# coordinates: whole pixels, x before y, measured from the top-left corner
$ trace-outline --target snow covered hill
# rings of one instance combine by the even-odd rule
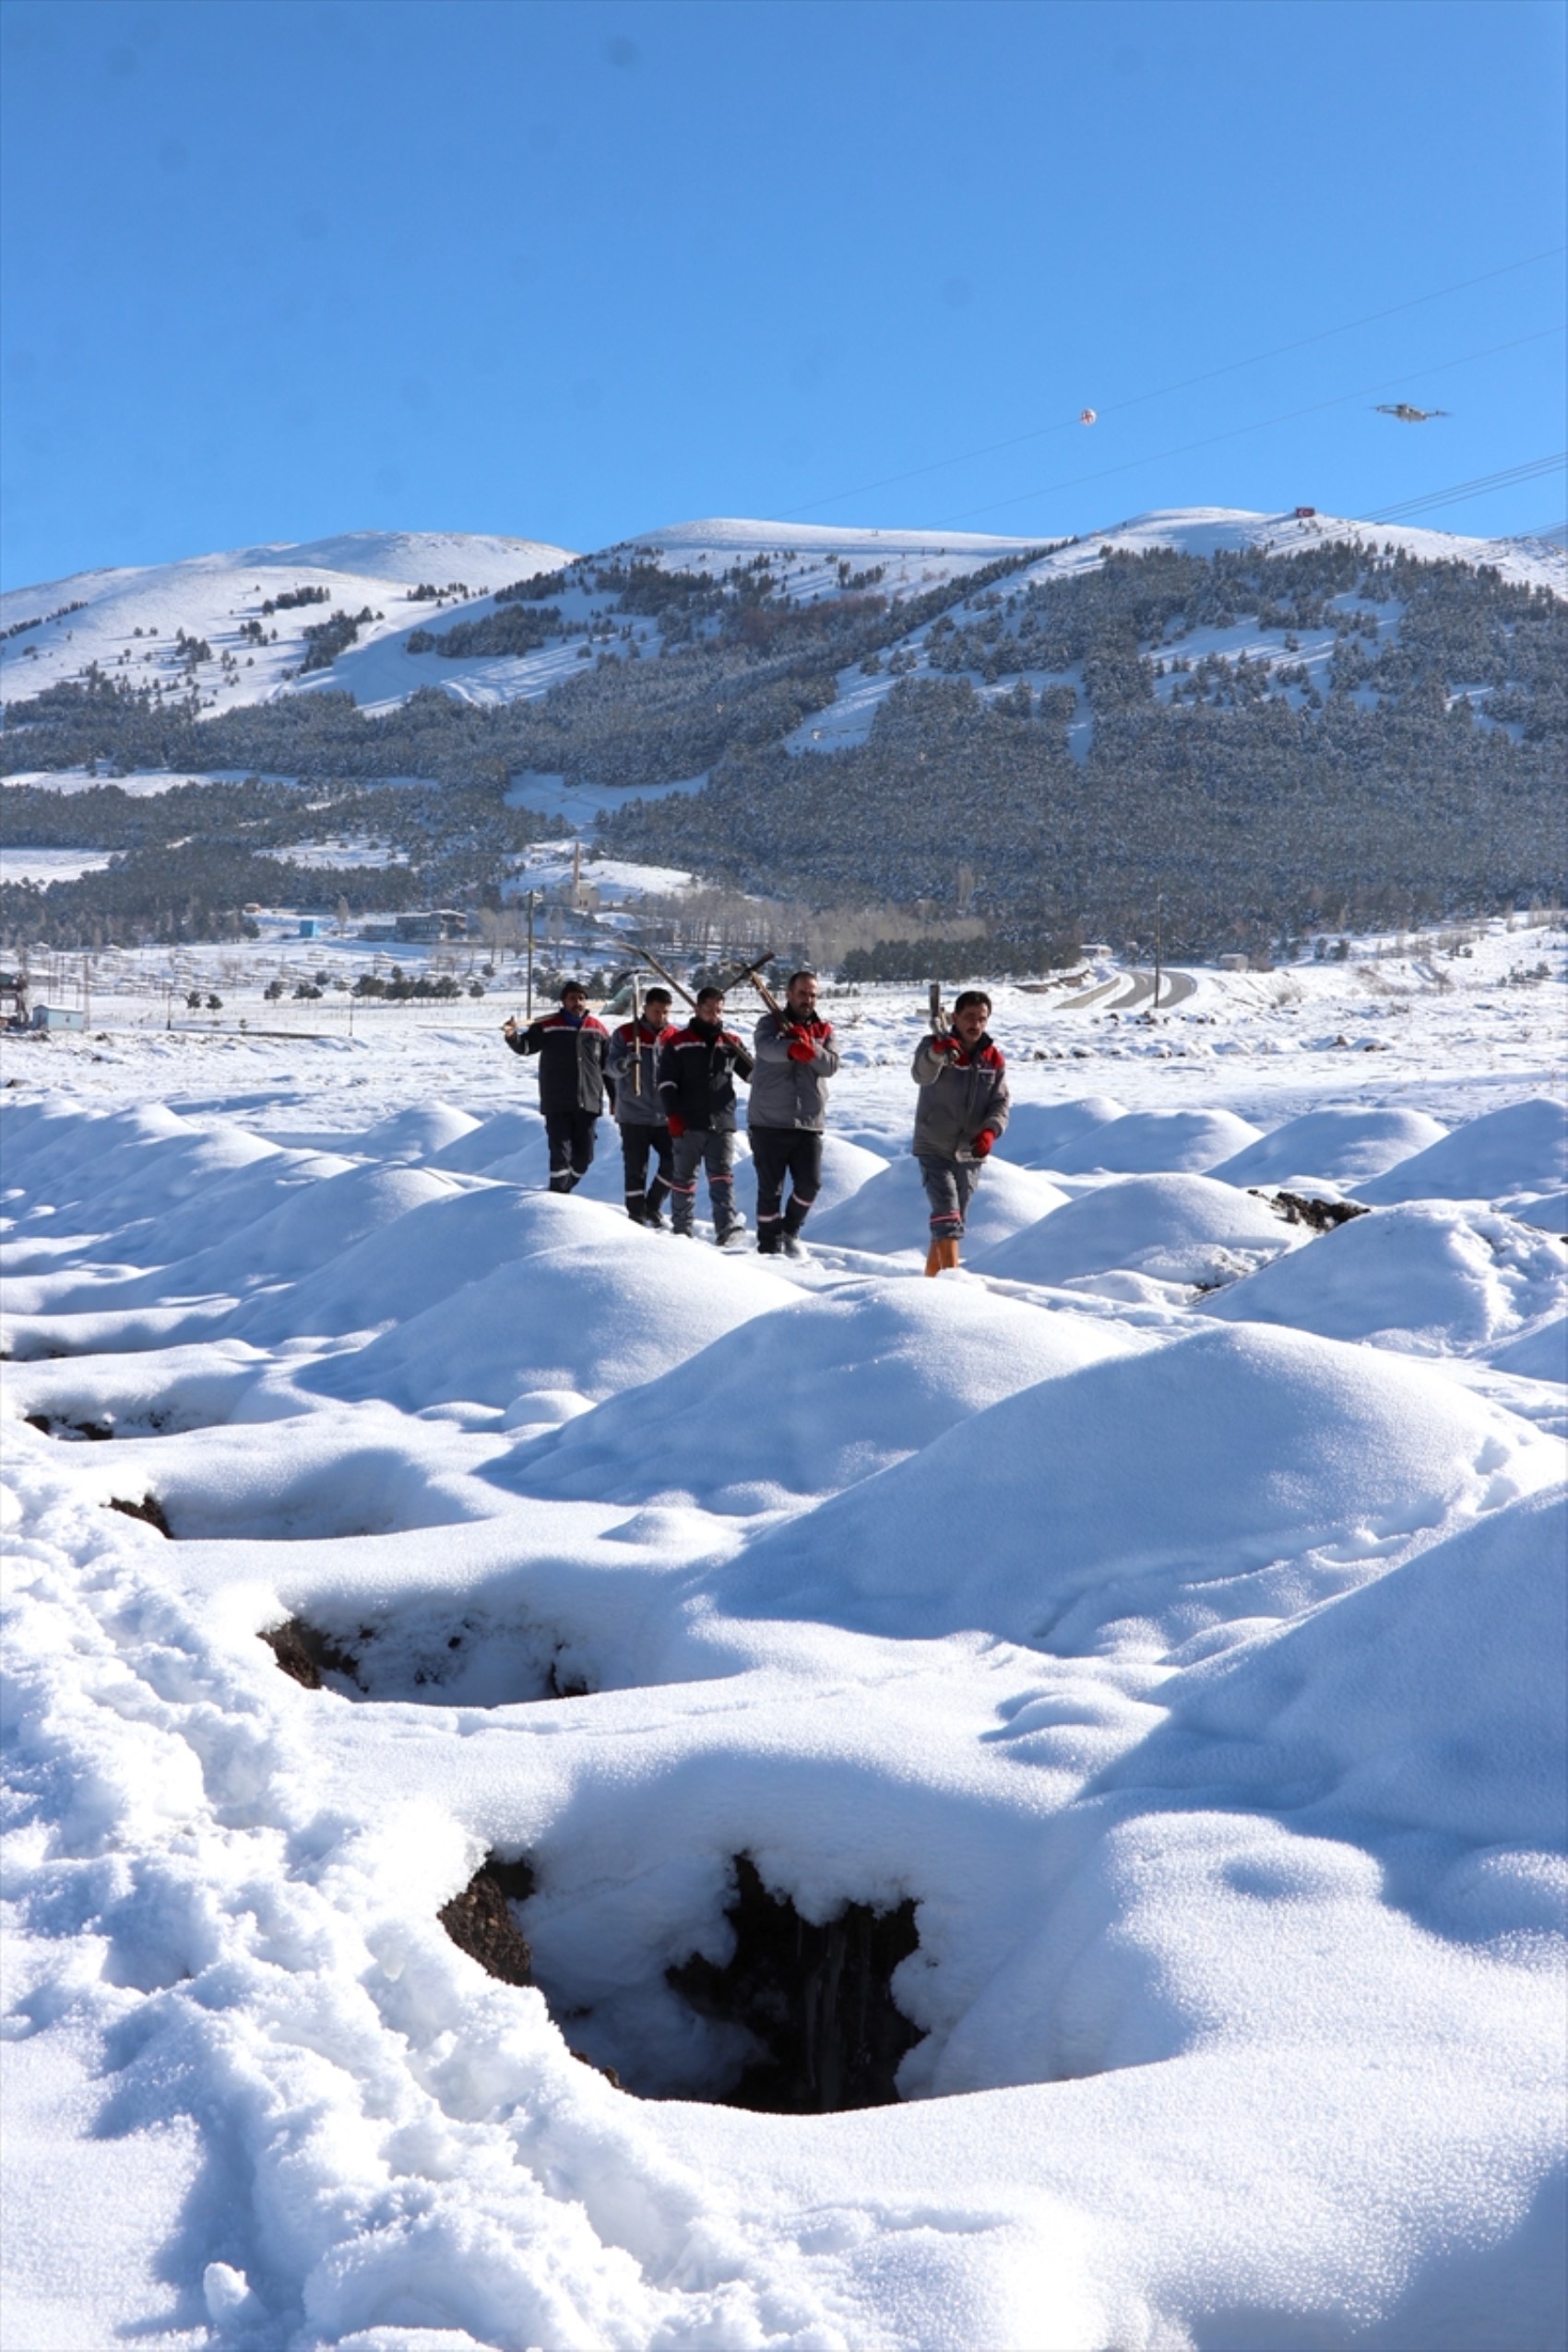
[[[5,848],[80,860],[77,880],[4,884],[0,928],[8,945],[233,931],[244,906],[300,902],[299,873],[267,853],[299,845],[317,905],[468,904],[505,887],[540,814],[595,826],[615,857],[822,910],[880,909],[863,952],[911,943],[954,917],[980,926],[1015,970],[1044,969],[1087,935],[1143,947],[1156,906],[1178,955],[1268,954],[1328,924],[1342,932],[1558,897],[1568,886],[1560,819],[1568,567],[1562,551],[1292,517],[1206,511],[1148,516],[1053,548],[1011,540],[704,520],[576,558],[527,543],[426,538],[325,541],[267,567],[245,556],[59,586],[11,625],[8,716],[0,765],[21,790],[0,796]],[[219,830],[113,790],[63,807],[57,789],[104,772],[142,788],[156,774],[312,781],[311,828],[264,790],[222,807]],[[170,634],[171,580],[193,611]],[[375,842],[383,881],[364,879]]]
[[[362,625],[366,640],[398,632],[409,615],[430,617],[433,604],[409,605],[409,591],[424,584],[444,590],[460,582],[468,597],[552,568],[568,559],[567,551],[531,540],[463,534],[362,531],[304,543],[259,546],[153,566],[94,571],[0,596],[0,690],[8,701],[83,674],[94,663],[111,676],[178,693],[192,674],[178,637],[211,648],[196,668],[204,707],[220,710],[266,698],[297,670],[309,648],[303,631],[340,609],[353,616],[369,606],[377,617]],[[263,612],[303,588],[311,592],[311,601]],[[244,634],[247,623],[263,631],[259,640]]]
[[[823,1202],[800,1264],[634,1228],[605,1140],[581,1193],[552,1197],[532,1086],[485,1023],[386,1016],[327,1037],[112,1028],[15,1047],[2,1099],[6,1708],[6,2340],[31,2352],[519,2352],[528,2346],[771,2352],[1545,2352],[1562,2344],[1563,1744],[1568,1119],[1552,1087],[1564,934],[1494,925],[1448,988],[1405,961],[1208,977],[1153,1028],[1058,994],[998,993],[1017,1109],[980,1182],[965,1270],[922,1279],[925,1214],[909,1144],[916,991],[834,999],[842,1046]],[[1353,1216],[1318,1232],[1273,1192],[1288,1180]],[[1397,1043],[1363,1058],[1334,1027],[1353,1015]]]
[[[99,668],[137,686],[160,683],[170,692],[188,678],[176,633],[211,647],[196,672],[204,708],[221,711],[287,690],[349,690],[364,708],[385,708],[431,683],[459,698],[484,702],[540,695],[571,672],[575,643],[534,656],[410,660],[406,641],[417,631],[493,615],[495,588],[572,566],[558,602],[567,620],[592,624],[616,604],[615,591],[592,588],[598,567],[632,559],[671,571],[723,571],[763,559],[798,600],[826,603],[864,591],[845,577],[875,569],[883,594],[908,598],[1036,545],[1028,540],[975,534],[845,529],[719,517],[673,525],[584,557],[536,541],[456,533],[350,533],[313,542],[250,548],[159,566],[83,574],[0,596],[0,692],[12,700]],[[1568,594],[1568,552],[1543,541],[1484,540],[1408,527],[1365,526],[1323,515],[1304,519],[1216,508],[1153,512],[1084,535],[1016,575],[1010,587],[1075,575],[1102,562],[1102,548],[1135,552],[1158,546],[1206,557],[1221,549],[1288,552],[1334,537],[1392,547],[1421,559],[1493,565],[1504,578]],[[359,640],[324,670],[298,677],[307,647],[303,632],[339,610],[352,617],[369,607],[375,617],[362,624]],[[319,604],[263,615],[262,605],[301,587],[327,593]],[[440,604],[409,605],[408,591],[421,585],[458,590]],[[659,630],[649,623],[634,633],[642,647],[657,649]],[[266,621],[264,644],[242,635],[245,623]],[[857,705],[848,734],[863,733],[867,711]]]

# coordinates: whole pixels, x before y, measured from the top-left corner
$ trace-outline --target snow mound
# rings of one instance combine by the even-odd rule
[[[709,1510],[751,1512],[800,1497],[832,1493],[910,1455],[969,1416],[1021,1388],[1136,1345],[1127,1334],[957,1285],[904,1280],[853,1283],[827,1296],[802,1298],[780,1313],[748,1322],[690,1360],[650,1394],[627,1395],[520,1451],[507,1479],[527,1493],[593,1500],[694,1502]],[[722,1422],[715,1428],[714,1399],[723,1399]]]
[[[880,1253],[928,1246],[930,1212],[917,1161],[902,1155],[860,1186],[851,1198],[813,1218],[808,1233],[813,1243]],[[968,1211],[968,1240],[970,1250],[983,1250],[1021,1229],[1061,1204],[1066,1196],[1040,1176],[992,1158],[985,1169]]]
[[[445,1294],[361,1349],[327,1360],[306,1376],[310,1388],[346,1399],[380,1398],[413,1412],[454,1401],[501,1409],[521,1397],[529,1421],[559,1418],[556,1407],[535,1411],[525,1401],[538,1392],[565,1392],[596,1400],[659,1379],[742,1324],[787,1305],[791,1290],[753,1264],[671,1241],[587,1205],[544,1197],[529,1204],[573,1209],[571,1242],[517,1251],[460,1289],[448,1278],[457,1256],[445,1249]],[[712,1395],[707,1407],[711,1442]]]
[[[1568,1189],[1553,1194],[1500,1204],[1507,1213],[1527,1223],[1562,1238],[1568,1236]]]
[[[729,1598],[764,1615],[809,1614],[866,1629],[937,1633],[972,1627],[1068,1655],[1097,1649],[1157,1657],[1217,1622],[1289,1613],[1353,1584],[1458,1522],[1560,1478],[1561,1448],[1515,1418],[1420,1366],[1302,1334],[1240,1324],[1049,1380],[1000,1403],[901,1464],[759,1539],[728,1586]]]
[[[439,1101],[426,1105],[416,1105],[387,1117],[352,1142],[351,1148],[367,1157],[387,1159],[434,1161],[445,1167],[452,1164],[439,1155],[480,1129],[481,1122],[454,1106]]]
[[[1207,1177],[1178,1174],[1134,1177],[1104,1185],[1068,1201],[1038,1222],[975,1257],[974,1272],[1039,1284],[1060,1285],[1115,1269],[1126,1269],[1169,1281],[1196,1283],[1227,1279],[1257,1262],[1260,1252],[1276,1256],[1295,1247],[1298,1237],[1262,1200]]]
[[[267,1357],[239,1342],[220,1342],[106,1358],[44,1360],[13,1370],[7,1383],[7,1408],[13,1418],[37,1415],[71,1431],[110,1428],[115,1435],[187,1430],[230,1420],[267,1367]]]
[[[1334,1337],[1427,1354],[1488,1351],[1568,1307],[1568,1255],[1561,1244],[1508,1218],[1419,1202],[1344,1223],[1285,1261],[1263,1268],[1206,1305],[1207,1313],[1228,1319],[1286,1324]]]
[[[1028,1167],[1051,1169],[1058,1165],[1058,1156],[1064,1150],[1092,1137],[1098,1130],[1126,1116],[1125,1106],[1109,1096],[1092,1095],[1066,1102],[1047,1104],[1015,1100],[998,1151],[1004,1157]]]
[[[1568,1384],[1568,1315],[1561,1316],[1515,1339],[1491,1355],[1490,1360],[1495,1369],[1517,1376]]]
[[[167,1213],[171,1206],[201,1196],[219,1179],[279,1155],[279,1146],[234,1124],[200,1127],[160,1104],[125,1111],[81,1114],[49,1123],[21,1170],[30,1193],[46,1195],[56,1213],[89,1205],[95,1218],[105,1224]],[[7,1166],[10,1170],[10,1145],[7,1128]]]
[[[1493,1201],[1512,1194],[1557,1192],[1568,1182],[1568,1105],[1538,1096],[1473,1119],[1435,1144],[1357,1188],[1359,1199],[1378,1206],[1428,1198]]]
[[[402,1216],[333,1255],[315,1281],[248,1306],[233,1324],[236,1334],[263,1345],[306,1334],[340,1335],[408,1320],[456,1291],[493,1275],[511,1261],[576,1242],[610,1247],[625,1233],[624,1219],[599,1205],[472,1179],[392,1169],[377,1172],[424,1187],[424,1195]],[[477,1294],[469,1312],[482,1312]]]
[[[283,1420],[239,1421],[85,1448],[79,1485],[101,1503],[152,1493],[179,1541],[246,1540],[293,1542],[339,1539],[453,1525],[490,1515],[498,1506],[491,1490],[470,1475],[482,1455],[483,1443],[433,1424],[415,1424],[376,1404],[318,1409]],[[161,1547],[161,1537],[140,1538]]]
[[[1357,1819],[1463,1841],[1491,1850],[1437,1880],[1455,1930],[1478,1934],[1552,1923],[1499,1848],[1562,1849],[1568,1841],[1568,1716],[1564,1710],[1563,1561],[1568,1560],[1568,1497],[1546,1491],[1486,1516],[1361,1588],[1331,1600],[1296,1622],[1189,1669],[1160,1693],[1173,1718],[1108,1779],[1214,1784],[1221,1776],[1212,1750],[1217,1742],[1283,1788]],[[1533,1917],[1518,1918],[1519,1893]]]
[[[239,1221],[236,1229],[189,1256],[175,1258],[145,1274],[75,1283],[64,1276],[6,1286],[11,1304],[18,1313],[69,1312],[86,1308],[128,1307],[227,1293],[238,1296],[259,1287],[300,1281],[415,1207],[455,1195],[457,1181],[397,1164],[349,1166],[318,1181],[289,1183],[278,1206]],[[207,1224],[208,1195],[198,1209],[164,1219],[187,1241]],[[267,1162],[261,1172],[268,1177],[274,1163]],[[256,1208],[262,1205],[254,1198],[243,1205]]]
[[[533,1110],[509,1110],[492,1116],[430,1154],[429,1165],[460,1173],[490,1173],[503,1161],[520,1153],[544,1154],[544,1133],[542,1117]]]
[[[1339,1184],[1353,1184],[1372,1178],[1443,1139],[1448,1131],[1428,1114],[1403,1109],[1335,1107],[1308,1112],[1285,1123],[1208,1170],[1211,1175],[1239,1186],[1281,1182],[1304,1170]]]
[[[1261,1131],[1229,1111],[1148,1111],[1130,1113],[1113,1122],[1096,1126],[1061,1152],[1054,1165],[1059,1173],[1134,1173],[1207,1170],[1257,1139]]]

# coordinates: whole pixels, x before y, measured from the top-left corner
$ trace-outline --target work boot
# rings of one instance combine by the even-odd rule
[[[759,1229],[756,1243],[757,1253],[764,1254],[778,1254],[779,1250],[780,1237],[777,1226],[771,1224],[765,1229]]]
[[[934,1277],[942,1271],[957,1268],[960,1263],[958,1240],[955,1237],[932,1240],[924,1270],[925,1276]]]
[[[782,1247],[784,1253],[794,1260],[802,1260],[807,1255],[805,1248],[799,1230],[786,1226],[782,1238]]]

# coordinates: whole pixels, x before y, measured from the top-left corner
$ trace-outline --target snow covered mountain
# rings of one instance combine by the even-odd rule
[[[911,938],[929,921],[978,918],[1017,971],[1051,965],[1082,935],[1143,944],[1156,903],[1179,954],[1270,953],[1280,939],[1555,897],[1566,886],[1560,808],[1568,633],[1568,562],[1558,548],[1360,526],[1303,510],[1268,517],[1216,509],[1152,514],[1048,547],[1018,540],[707,519],[580,556],[527,541],[362,537],[56,584],[9,618],[5,771],[18,786],[0,809],[8,847],[130,856],[115,874],[0,902],[0,932],[12,943],[89,944],[95,935],[213,936],[244,902],[298,904],[299,876],[267,855],[300,845],[323,903],[363,904],[364,883],[317,852],[323,837],[384,841],[404,860],[403,902],[468,903],[502,888],[545,815],[594,825],[615,855],[814,907],[888,910],[867,947]],[[233,804],[196,839],[184,804],[131,810],[118,788],[62,811],[56,781],[107,778],[158,795],[167,776],[304,782],[336,825],[301,829],[299,805]],[[419,807],[390,790],[413,779],[431,788]]]
[[[303,631],[339,609],[354,616],[369,607],[374,617],[361,625],[366,640],[398,633],[410,614],[429,616],[434,601],[410,602],[410,592],[425,585],[441,591],[444,607],[569,561],[566,550],[526,540],[466,534],[361,531],[303,543],[277,543],[189,558],[164,565],[104,569],[7,592],[0,600],[0,685],[8,700],[84,674],[91,664],[133,684],[183,688],[197,671],[204,707],[220,710],[267,697],[293,674],[310,649]],[[194,665],[184,655],[180,638],[210,647],[208,658]]]
[[[351,532],[315,541],[245,548],[158,566],[89,572],[0,596],[0,695],[9,702],[99,670],[133,686],[199,692],[202,710],[220,712],[290,691],[348,690],[364,709],[384,709],[434,683],[457,698],[483,704],[540,695],[571,673],[577,652],[621,601],[617,584],[594,585],[601,571],[628,564],[718,576],[761,563],[797,602],[830,604],[863,594],[868,572],[894,605],[1039,545],[1035,540],[944,531],[846,529],[752,519],[712,518],[671,525],[587,556],[533,540],[457,533]],[[1486,540],[1410,527],[1369,526],[1324,515],[1301,517],[1205,507],[1151,512],[1060,544],[1013,576],[1011,588],[1078,576],[1103,562],[1102,549],[1138,553],[1158,547],[1206,558],[1221,550],[1289,552],[1334,539],[1389,548],[1423,561],[1450,560],[1492,567],[1505,579],[1568,595],[1568,552],[1546,540]],[[409,639],[493,616],[505,608],[495,590],[558,571],[565,576],[550,600],[581,635],[522,655],[486,653],[410,660]],[[302,676],[315,631],[338,612],[360,622],[354,642]],[[836,740],[863,735],[867,714],[863,696],[828,731]],[[620,643],[657,650],[660,632],[650,619]],[[184,648],[193,641],[209,650],[194,663]],[[411,600],[419,587],[435,588],[440,599]],[[311,601],[278,605],[304,588]]]

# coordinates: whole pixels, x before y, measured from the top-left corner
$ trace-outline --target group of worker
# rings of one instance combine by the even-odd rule
[[[831,1025],[818,1014],[816,976],[804,969],[790,974],[782,1004],[768,1003],[749,1047],[725,1022],[724,992],[711,985],[698,991],[684,1026],[672,1024],[672,993],[663,986],[649,987],[633,1018],[612,1031],[591,1013],[580,981],[562,985],[557,1012],[524,1026],[509,1018],[502,1032],[514,1052],[539,1056],[540,1105],[547,1134],[551,1190],[569,1194],[587,1173],[593,1158],[598,1120],[608,1107],[621,1132],[626,1215],[639,1224],[664,1230],[665,1202],[675,1234],[695,1235],[698,1174],[706,1172],[716,1240],[724,1247],[747,1230],[733,1196],[738,1079],[748,1084],[747,1131],[757,1184],[756,1248],[764,1254],[802,1255],[802,1232],[820,1188],[828,1088],[840,1064]],[[1004,1056],[987,1032],[991,998],[974,988],[958,995],[950,1022],[922,1038],[910,1066],[919,1092],[912,1143],[931,1209],[928,1276],[957,1265],[968,1206],[986,1158],[1006,1124],[1010,1099]]]

